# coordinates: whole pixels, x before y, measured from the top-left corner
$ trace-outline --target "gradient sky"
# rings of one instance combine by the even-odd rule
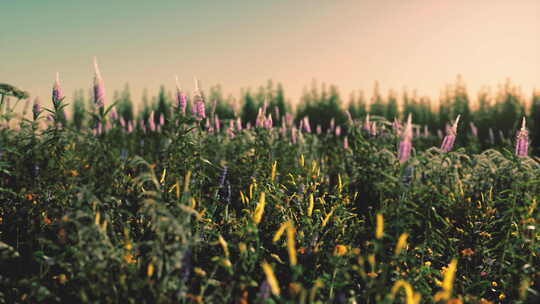
[[[540,0],[509,1],[483,0],[426,1],[400,0],[331,0],[216,1],[202,0],[186,1],[98,0],[90,1],[58,0],[0,0],[0,82],[8,82],[48,102],[56,72],[60,73],[62,85],[69,97],[76,88],[91,88],[93,74],[92,57],[97,56],[110,101],[114,91],[129,83],[137,101],[145,87],[154,96],[162,83],[169,89],[174,88],[174,75],[178,74],[182,86],[191,91],[193,87],[193,76],[198,76],[204,89],[220,82],[225,92],[239,97],[241,88],[258,87],[271,78],[283,83],[287,96],[295,102],[313,79],[338,85],[345,101],[352,90],[363,89],[370,95],[375,81],[379,81],[384,94],[389,89],[417,89],[419,94],[438,98],[441,90],[461,73],[473,97],[483,85],[495,86],[509,77],[522,88],[528,98],[535,87],[540,88]]]

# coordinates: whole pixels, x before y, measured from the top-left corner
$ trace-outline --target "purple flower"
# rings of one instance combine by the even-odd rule
[[[407,120],[407,124],[405,128],[405,129],[401,135],[402,139],[399,145],[399,149],[398,156],[400,163],[402,163],[406,162],[409,158],[411,153],[412,147],[412,135],[413,137],[412,128],[412,116],[410,113]]]
[[[54,106],[57,107],[58,107],[60,103],[65,97],[62,89],[60,85],[59,77],[59,73],[57,73],[56,76],[56,80],[53,86],[52,94],[52,98]]]
[[[516,146],[515,150],[515,154],[519,157],[527,157],[528,155],[528,144],[529,146],[528,137],[528,131],[526,127],[526,120],[524,116],[522,123],[522,127],[517,136]]]
[[[100,72],[97,62],[97,60],[94,56],[94,67],[95,71],[94,84],[93,90],[94,88],[94,104],[99,108],[104,108],[105,96],[105,92],[104,83],[102,78]]]
[[[363,127],[366,132],[371,133],[371,129],[370,116],[371,115],[367,114],[365,120],[364,126]]]
[[[33,107],[32,109],[33,115],[33,119],[36,120],[39,116],[41,112],[41,106],[37,97],[34,101]]]
[[[444,138],[440,148],[442,151],[447,153],[451,151],[453,147],[457,133],[457,127],[459,120],[460,116],[459,114],[454,123],[451,127],[447,129],[447,134]]]
[[[187,97],[182,91],[179,84],[178,78],[176,75],[176,87],[177,91],[176,98],[177,104],[183,116],[185,114],[187,106]]]

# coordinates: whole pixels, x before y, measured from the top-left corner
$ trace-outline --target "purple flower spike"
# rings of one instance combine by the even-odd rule
[[[187,97],[183,92],[180,87],[177,75],[176,78],[176,88],[177,90],[176,99],[178,107],[183,115],[185,115],[187,106]]]
[[[447,134],[444,138],[440,149],[444,152],[448,153],[452,150],[455,140],[457,133],[457,127],[459,120],[460,116],[459,114],[451,128],[448,128],[447,133]]]
[[[34,101],[34,104],[32,109],[33,115],[33,119],[36,120],[39,116],[41,112],[41,106],[37,97]]]
[[[528,144],[529,146],[528,137],[528,131],[526,127],[526,120],[524,116],[522,123],[522,127],[517,136],[516,146],[515,150],[515,154],[519,157],[527,157],[528,155]]]
[[[205,104],[204,101],[202,94],[199,88],[199,83],[197,79],[195,77],[195,83],[196,89],[195,87],[194,95],[195,111],[197,120],[201,120],[205,118],[206,118]]]
[[[104,108],[105,98],[105,91],[104,84],[97,62],[97,60],[94,56],[94,67],[95,71],[94,84],[94,104],[99,108]]]
[[[401,135],[402,139],[399,146],[398,156],[400,163],[402,163],[406,162],[409,158],[411,154],[412,146],[412,138],[413,134],[412,127],[412,116],[410,113],[407,120],[407,124],[404,131],[403,131]]]
[[[56,108],[64,98],[65,97],[62,89],[60,85],[59,77],[59,73],[57,72],[56,76],[56,80],[53,86],[52,95],[53,104],[54,104]]]

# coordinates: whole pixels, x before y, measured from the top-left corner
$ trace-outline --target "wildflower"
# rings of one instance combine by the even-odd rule
[[[260,222],[262,218],[263,212],[264,214],[265,202],[265,194],[263,191],[260,196],[258,205],[257,205],[253,216],[253,220],[257,226]]]
[[[206,118],[205,106],[204,99],[202,93],[199,88],[199,83],[197,79],[195,77],[195,85],[196,87],[194,92],[195,112],[197,120],[201,120],[205,118]]]
[[[312,192],[309,197],[309,203],[307,211],[307,216],[310,217],[311,217],[313,212],[314,206],[314,197]]]
[[[425,264],[425,266],[429,267],[433,264],[429,261],[426,261]]]
[[[494,281],[491,283],[491,286],[496,287],[498,286],[498,283]]]
[[[317,125],[316,128],[316,132],[319,136],[322,132],[322,129],[320,125]]]
[[[96,57],[94,57],[94,71],[95,69],[94,85],[93,90],[94,88],[94,103],[98,108],[102,109],[104,108],[105,96],[105,90],[103,80],[101,76]]]
[[[526,127],[526,121],[525,116],[522,121],[522,125],[521,129],[518,134],[516,143],[515,154],[520,157],[526,157],[528,154],[528,131]]]
[[[334,249],[334,255],[337,256],[342,256],[346,254],[348,250],[346,246],[342,245],[336,245]]]
[[[55,107],[56,108],[60,105],[61,101],[65,98],[63,91],[60,85],[59,77],[59,73],[57,72],[56,76],[56,80],[53,86],[52,96],[52,100]]]
[[[375,235],[376,239],[381,239],[383,235],[384,231],[384,220],[383,215],[379,213],[379,214],[376,215],[376,231]]]
[[[345,137],[344,140],[343,145],[344,149],[348,150],[349,148],[348,137]]]
[[[461,115],[458,115],[454,123],[451,127],[447,129],[447,134],[444,138],[440,149],[444,152],[450,152],[453,147],[457,133],[457,128],[460,116]]]
[[[341,126],[337,126],[335,129],[335,135],[339,137],[341,133]]]
[[[401,163],[402,163],[406,162],[409,158],[411,153],[412,145],[412,116],[410,113],[407,120],[407,124],[404,131],[402,135],[402,139],[399,145],[399,150],[398,155],[400,162]]]
[[[280,294],[280,290],[279,285],[274,273],[272,266],[266,262],[262,262],[261,266],[266,276],[266,281],[269,286],[271,291],[273,295],[279,296]]]
[[[503,293],[501,293],[498,298],[500,299],[498,300],[502,300],[501,301],[505,299],[506,297],[507,296]]]
[[[397,280],[394,284],[391,290],[390,299],[394,299],[398,291],[402,288],[405,290],[406,298],[406,303],[409,304],[416,304],[420,303],[421,298],[421,294],[419,293],[415,293],[413,290],[412,286],[407,282],[402,280]]]
[[[400,254],[403,249],[407,244],[408,233],[402,233],[399,238],[397,244],[396,243],[395,254],[396,256]]]
[[[481,298],[479,302],[479,304],[493,304],[493,302],[483,298]]]
[[[177,75],[176,78],[176,88],[177,90],[176,99],[178,107],[183,115],[187,114],[186,113],[187,103],[187,97],[183,92],[180,87]]]
[[[147,267],[147,277],[151,278],[154,273],[154,269],[155,271],[154,265],[151,263],[149,263]]]
[[[311,133],[311,129],[309,119],[308,115],[307,117],[306,115],[303,119],[303,127],[307,133]]]
[[[37,120],[39,116],[42,111],[40,103],[38,98],[35,98],[32,110],[33,115],[33,119],[36,120]]]
[[[442,285],[443,290],[436,293],[433,299],[434,302],[437,302],[441,300],[449,300],[452,294],[453,284],[457,267],[457,259],[452,259],[451,263],[449,265],[444,274],[444,279]]]
[[[475,254],[474,250],[471,249],[471,248],[467,248],[461,251],[462,255],[467,256],[471,256]]]
[[[287,228],[286,233],[287,231],[287,245],[289,256],[289,261],[291,266],[293,266],[297,264],[297,260],[295,244],[295,238],[296,230],[291,221]]]

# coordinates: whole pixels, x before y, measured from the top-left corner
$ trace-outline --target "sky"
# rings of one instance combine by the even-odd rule
[[[144,88],[153,96],[162,84],[171,91],[175,84],[174,76],[178,75],[182,87],[190,92],[194,89],[193,77],[197,76],[203,89],[220,83],[225,93],[238,97],[242,88],[256,88],[271,79],[282,83],[288,98],[296,103],[304,90],[314,81],[337,85],[345,101],[353,90],[363,89],[369,97],[377,80],[384,95],[390,88],[400,92],[405,88],[416,89],[420,96],[429,96],[436,100],[446,85],[454,83],[459,73],[473,98],[484,85],[494,87],[505,82],[508,77],[530,97],[534,88],[540,88],[540,0],[497,1],[471,0],[438,1],[408,0],[284,0],[263,1],[157,0],[92,0],[0,0],[0,82],[12,84],[45,101],[49,101],[55,76],[59,72],[62,85],[69,98],[76,89],[90,89],[93,81],[93,57],[97,57],[110,102],[115,90],[120,90],[128,82],[135,100],[139,100]]]

